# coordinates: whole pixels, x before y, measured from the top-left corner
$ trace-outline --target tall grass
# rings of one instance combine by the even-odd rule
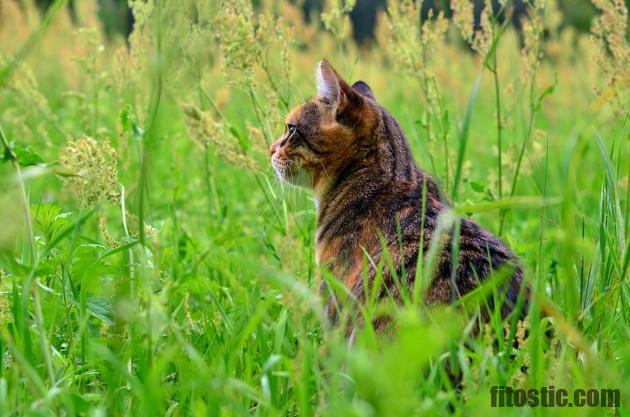
[[[421,24],[418,2],[390,2],[388,15],[381,16],[375,48],[360,50],[350,41],[346,18],[354,2],[334,2],[324,11],[322,28],[303,22],[299,9],[287,2],[262,2],[255,8],[247,1],[130,1],[137,21],[129,41],[105,38],[98,25],[96,1],[77,2],[77,22],[71,20],[60,2],[41,18],[29,1],[20,7],[12,0],[0,3],[0,133],[4,162],[0,163],[0,416],[28,415],[391,416],[432,415],[627,415],[630,340],[628,266],[630,148],[627,17],[622,1],[595,1],[602,13],[589,36],[561,26],[554,2],[531,2],[523,33],[494,19],[487,8],[479,30],[473,26],[470,4],[454,1],[454,25],[437,13]],[[522,258],[533,296],[528,320],[502,319],[495,309],[481,328],[470,316],[510,273],[497,270],[488,284],[449,307],[430,309],[422,303],[422,289],[429,285],[437,245],[432,246],[418,269],[418,284],[410,294],[398,279],[405,304],[378,303],[371,292],[358,304],[334,277],[314,263],[315,208],[309,193],[278,184],[267,160],[266,147],[281,131],[286,111],[314,93],[313,67],[324,56],[352,81],[363,79],[371,85],[379,102],[401,122],[420,166],[434,175],[452,198],[453,209],[441,219],[440,233],[457,235],[457,217],[469,216],[502,237]],[[495,384],[517,387],[620,388],[621,408],[492,409],[489,388]],[[323,314],[328,293],[319,294],[322,280],[345,307],[336,327]],[[369,322],[385,311],[399,322],[395,333],[377,336]],[[348,338],[343,324],[354,320],[365,325]],[[375,281],[386,268],[396,270],[393,260],[385,253]]]

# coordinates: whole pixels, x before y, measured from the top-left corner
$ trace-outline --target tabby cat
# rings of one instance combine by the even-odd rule
[[[361,80],[349,86],[325,59],[316,69],[318,95],[290,112],[282,137],[270,147],[271,163],[282,181],[314,189],[317,207],[317,263],[327,268],[360,300],[365,296],[364,284],[372,282],[385,245],[397,270],[395,275],[385,267],[379,296],[402,300],[399,289],[393,277],[401,277],[406,288],[413,288],[419,254],[426,256],[434,236],[440,215],[448,206],[432,177],[417,167],[401,128],[389,112],[378,104],[369,86]],[[470,220],[463,217],[460,221],[459,253],[457,266],[453,272],[450,238],[444,245],[437,258],[433,277],[425,293],[426,303],[448,303],[478,287],[480,281],[502,266],[509,266],[512,275],[502,290],[501,311],[503,317],[514,309],[523,280],[521,268],[516,257],[499,239]],[[368,254],[368,280],[363,279],[364,258]],[[330,317],[335,317],[333,298],[328,304]]]

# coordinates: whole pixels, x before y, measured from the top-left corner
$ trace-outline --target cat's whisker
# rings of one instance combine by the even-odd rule
[[[331,180],[332,179],[323,163],[323,162],[320,161],[320,164],[322,168],[324,173],[326,176],[327,180]]]

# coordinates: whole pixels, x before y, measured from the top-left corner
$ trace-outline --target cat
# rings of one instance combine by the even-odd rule
[[[283,134],[270,148],[271,163],[280,179],[291,184],[311,188],[314,192],[317,210],[316,261],[337,277],[358,300],[364,298],[365,288],[364,269],[367,264],[368,287],[372,281],[385,244],[396,270],[395,274],[383,267],[382,286],[378,289],[380,297],[392,297],[400,303],[402,294],[392,278],[406,275],[400,279],[409,289],[413,287],[419,254],[426,256],[437,228],[440,216],[449,207],[434,179],[416,165],[404,134],[394,117],[377,102],[371,88],[361,80],[351,86],[342,79],[327,61],[323,59],[316,68],[317,96],[289,112]],[[435,272],[424,294],[427,304],[449,303],[474,289],[495,270],[507,265],[511,275],[501,291],[500,310],[504,318],[516,307],[521,286],[525,295],[520,307],[524,312],[527,308],[527,290],[523,281],[523,271],[518,259],[499,239],[469,219],[460,218],[458,265],[452,272],[451,238],[444,244],[435,261]],[[332,296],[327,307],[331,319],[336,318],[335,300]],[[374,324],[381,329],[389,320]]]

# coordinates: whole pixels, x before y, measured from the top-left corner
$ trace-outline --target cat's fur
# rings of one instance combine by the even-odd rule
[[[350,86],[335,71],[327,61],[321,61],[316,70],[318,95],[290,112],[284,134],[270,149],[272,163],[280,178],[292,184],[313,187],[317,203],[317,259],[319,264],[327,268],[360,299],[364,296],[364,282],[362,275],[365,253],[370,257],[368,276],[371,280],[376,272],[371,262],[378,263],[385,241],[399,277],[404,272],[403,284],[413,288],[419,253],[426,255],[437,227],[439,216],[447,206],[431,176],[419,169],[415,163],[401,128],[391,114],[377,103],[369,86],[361,80]],[[512,276],[503,290],[504,297],[500,301],[502,314],[507,315],[514,307],[523,281],[521,268],[515,255],[497,238],[469,219],[463,218],[460,224],[459,260],[454,273],[456,288],[452,286],[451,241],[446,242],[437,259],[436,272],[425,294],[427,303],[446,303],[472,290],[494,270],[506,264],[512,268]],[[391,272],[385,266],[383,284],[379,294],[400,300],[401,295],[394,284]],[[423,184],[426,190],[423,247],[419,247],[421,243]]]

